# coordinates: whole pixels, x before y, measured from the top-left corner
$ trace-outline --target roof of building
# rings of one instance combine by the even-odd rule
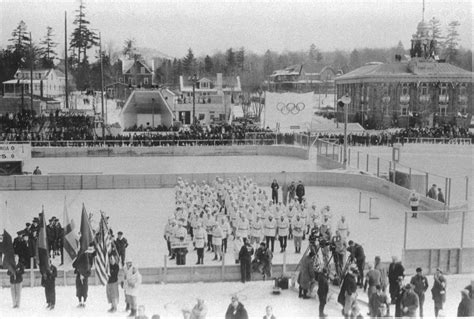
[[[300,75],[303,68],[303,65],[301,64],[297,64],[295,65],[289,66],[283,69],[279,70],[275,70],[270,76],[270,77],[274,77],[284,75]]]
[[[433,61],[419,61],[413,60],[408,62],[378,63],[369,63],[348,73],[336,78],[336,83],[349,83],[362,80],[389,79],[414,81],[427,80],[453,80],[472,81],[474,73],[463,69],[448,63],[440,63]]]
[[[237,79],[237,76],[222,76],[222,88],[233,87],[234,87],[238,86],[239,82]],[[201,81],[205,79],[213,83],[214,85],[214,89],[217,82],[217,76],[204,76],[202,77],[198,77],[198,82],[205,82],[207,81]],[[184,87],[192,87],[192,80],[191,80],[186,76],[182,75],[183,83]]]
[[[146,61],[142,60],[137,60],[125,59],[125,58],[121,60],[122,64],[122,73],[124,74],[128,72],[135,63],[135,62],[139,63],[145,67],[150,73],[153,73],[153,71],[147,63]]]
[[[65,75],[61,70],[53,68],[48,68],[50,69],[34,69],[33,72],[37,74],[38,73],[40,73],[44,76],[42,77],[46,77],[50,74],[49,73],[54,71],[58,77],[65,77]],[[19,73],[29,75],[31,71],[30,69],[23,69],[19,68],[15,74],[15,75]]]

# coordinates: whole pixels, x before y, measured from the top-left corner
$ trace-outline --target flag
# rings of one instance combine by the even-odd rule
[[[10,270],[13,274],[15,271],[15,266],[14,251],[12,239],[11,235],[8,233],[6,229],[4,229],[3,234],[3,235],[0,239],[0,252],[3,253],[3,268]]]
[[[94,263],[97,275],[102,285],[106,285],[110,274],[109,271],[109,256],[112,250],[112,240],[110,235],[108,226],[106,218],[104,213],[101,213],[101,218],[99,226],[99,230],[96,236],[96,257],[95,255]]]
[[[47,239],[46,228],[46,224],[44,212],[44,208],[39,215],[40,219],[38,241],[38,252],[39,264],[40,272],[43,274],[50,271],[49,253],[49,249]]]
[[[84,204],[83,205],[82,213],[81,217],[80,236],[79,244],[80,242],[79,251],[77,254],[79,256],[80,254],[85,252],[93,241],[93,236],[92,231],[89,220]]]
[[[65,250],[72,260],[73,260],[77,257],[77,253],[79,249],[79,242],[77,233],[75,228],[75,224],[73,219],[69,219],[66,202],[66,196],[65,199],[64,204],[63,219],[64,231],[63,246]]]

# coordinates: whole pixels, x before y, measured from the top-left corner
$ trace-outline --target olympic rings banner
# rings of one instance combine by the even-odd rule
[[[278,127],[283,131],[288,131],[292,127],[299,126],[302,130],[306,130],[312,119],[313,115],[316,110],[317,105],[315,97],[312,92],[303,94],[293,93],[282,93],[266,92],[265,101],[265,127],[270,127],[272,130]]]

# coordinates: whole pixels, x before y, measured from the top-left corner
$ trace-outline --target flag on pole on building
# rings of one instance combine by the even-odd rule
[[[0,253],[3,254],[3,260],[2,264],[4,269],[7,269],[14,273],[15,266],[14,253],[13,243],[11,235],[7,232],[7,201],[5,201],[5,207],[4,211],[0,220],[1,225],[0,226]],[[2,261],[0,257],[0,262]]]
[[[106,285],[110,274],[109,271],[109,257],[112,250],[112,239],[110,235],[109,230],[107,219],[104,213],[101,211],[101,218],[98,231],[96,235],[96,255],[94,261],[94,263],[97,275],[102,285]]]
[[[39,215],[40,219],[39,227],[38,244],[38,252],[39,264],[40,272],[43,274],[50,271],[49,251],[47,239],[46,228],[46,224],[44,210],[43,206],[42,211]]]
[[[77,257],[77,253],[79,249],[79,238],[76,229],[74,221],[72,218],[70,219],[68,214],[66,200],[66,195],[64,201],[63,219],[64,231],[63,246],[69,257],[73,260]]]

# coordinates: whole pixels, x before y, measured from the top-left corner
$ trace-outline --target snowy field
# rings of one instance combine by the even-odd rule
[[[62,220],[64,198],[66,194],[69,216],[74,219],[79,227],[82,202],[88,211],[94,213],[93,227],[97,227],[101,210],[110,216],[110,225],[115,232],[122,230],[129,241],[128,255],[134,259],[140,266],[163,266],[164,256],[167,252],[166,244],[163,238],[165,224],[174,207],[174,189],[136,189],[130,190],[37,191],[26,191],[6,192],[2,193],[2,201],[8,201],[9,228],[12,232],[23,228],[25,222],[29,221],[41,211],[41,206],[44,205],[46,218],[54,216]],[[392,255],[401,256],[403,241],[404,212],[407,208],[389,198],[373,193],[363,193],[362,210],[368,210],[368,198],[373,196],[372,213],[380,218],[376,220],[369,220],[368,214],[358,214],[359,190],[347,188],[307,187],[307,198],[310,203],[315,202],[319,208],[329,204],[334,215],[333,223],[334,227],[342,214],[346,216],[351,232],[350,238],[364,246],[369,262],[377,255],[381,255],[383,261],[389,261]],[[451,247],[458,243],[460,230],[459,222],[448,225],[443,225],[425,216],[421,216],[415,220],[410,218],[408,242],[408,248],[417,248],[428,247],[434,248]],[[302,256],[294,253],[293,241],[288,241],[287,262],[296,264]],[[279,242],[275,240],[275,250],[274,263],[283,263],[283,256],[279,251]],[[466,246],[474,248],[473,232],[466,231]],[[204,264],[218,264],[210,253],[205,253]],[[188,264],[196,264],[196,255],[192,250],[187,259]],[[226,257],[227,263],[232,263],[234,259],[230,249]],[[471,216],[467,219],[468,225],[473,225]],[[306,239],[304,246],[308,245]]]
[[[293,172],[300,172],[313,171],[317,170],[315,162],[297,158],[270,156],[218,156],[214,157],[208,156],[178,157],[165,156],[161,157],[85,157],[77,158],[72,157],[64,158],[33,158],[24,163],[24,171],[32,172],[36,166],[39,166],[43,174],[74,173],[119,174],[139,174],[148,173],[153,174],[178,173],[239,172],[278,172],[282,171]]]
[[[297,297],[297,292],[291,289],[282,291],[280,295],[271,294],[272,283],[259,281],[243,284],[239,282],[211,283],[168,284],[154,285],[142,285],[139,290],[138,299],[138,304],[145,306],[148,318],[155,314],[159,314],[161,318],[183,318],[181,309],[190,309],[195,304],[197,296],[204,299],[208,309],[207,319],[224,318],[231,296],[236,293],[247,310],[250,318],[262,318],[265,313],[265,307],[270,304],[273,308],[275,316],[280,319],[317,318],[319,301],[315,298],[304,300]],[[56,309],[52,311],[45,309],[44,289],[40,287],[32,288],[23,287],[21,304],[19,309],[11,309],[10,288],[0,288],[0,318],[31,318],[44,317],[67,318],[122,318],[126,317],[123,291],[120,288],[120,298],[119,311],[114,314],[107,313],[108,307],[104,286],[90,286],[86,308],[76,308],[75,286],[63,287],[56,287]],[[453,275],[447,277],[447,298],[444,308],[444,314],[448,317],[455,317],[460,298],[460,290],[470,283],[471,279],[466,276]],[[341,306],[337,302],[337,293],[334,286],[330,286],[330,299],[326,306],[325,311],[331,318],[340,317]],[[433,304],[429,290],[424,305],[425,318],[434,317]],[[367,312],[366,304],[359,303],[364,317]],[[363,299],[367,299],[366,294],[358,290],[359,296]],[[427,279],[432,286],[433,279],[430,275]],[[391,314],[394,315],[394,306],[391,306]]]

